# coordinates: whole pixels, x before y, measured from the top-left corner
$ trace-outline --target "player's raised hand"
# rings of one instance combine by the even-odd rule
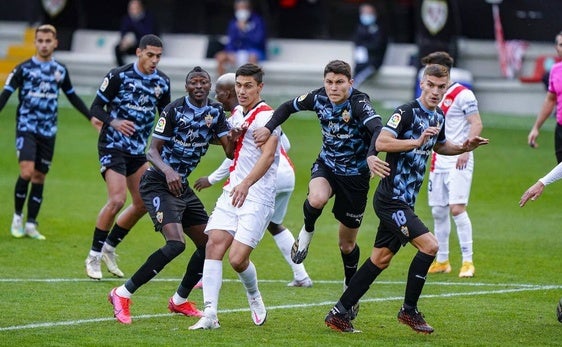
[[[475,137],[467,139],[463,144],[463,149],[467,152],[471,151],[482,145],[485,145],[489,143],[489,139],[483,138],[479,136],[475,136]]]

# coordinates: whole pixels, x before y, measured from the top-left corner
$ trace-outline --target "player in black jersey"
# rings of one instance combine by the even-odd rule
[[[234,152],[234,143],[230,141],[229,129],[222,105],[207,98],[211,88],[211,80],[209,74],[199,67],[195,67],[186,77],[186,90],[189,94],[172,102],[163,111],[154,130],[147,156],[152,165],[142,176],[140,187],[140,193],[152,219],[156,230],[163,234],[166,244],[150,255],[146,261],[126,283],[111,290],[108,298],[114,307],[114,315],[120,323],[131,324],[130,309],[130,298],[135,291],[154,277],[171,261],[183,252],[186,246],[184,234],[188,235],[196,246],[181,283],[173,297],[169,299],[168,307],[171,312],[200,317],[202,313],[198,310],[193,302],[187,300],[188,296],[195,285],[201,278],[205,256],[205,248],[208,238],[204,232],[208,217],[203,205],[188,183],[188,176],[195,168],[213,140],[218,138],[227,156],[232,157]]]
[[[15,211],[12,222],[11,231],[12,235],[17,238],[25,236],[40,240],[46,239],[37,229],[37,217],[42,203],[44,183],[52,161],[57,130],[58,98],[60,90],[64,92],[71,104],[88,119],[93,120],[88,109],[82,100],[75,92],[70,79],[69,74],[65,66],[53,58],[53,53],[58,44],[56,28],[51,25],[40,25],[35,31],[35,39],[36,55],[16,66],[7,79],[3,90],[0,96],[0,111],[5,106],[12,93],[19,89],[16,125],[16,146],[18,157],[20,173],[15,185]],[[27,222],[23,226],[23,209],[27,198]],[[91,123],[96,126],[95,120]],[[31,181],[31,190],[28,189]]]
[[[382,130],[376,141],[376,151],[387,152],[386,160],[390,166],[390,175],[380,181],[374,197],[373,205],[380,222],[371,255],[353,276],[348,288],[325,318],[325,323],[335,331],[354,332],[348,313],[369,288],[378,275],[389,266],[391,260],[401,247],[410,242],[418,250],[409,267],[404,302],[398,314],[398,321],[408,325],[415,331],[426,334],[432,333],[434,329],[426,323],[423,316],[417,309],[417,304],[423,288],[428,270],[438,250],[438,241],[414,212],[415,199],[423,182],[428,158],[433,150],[439,154],[453,155],[471,151],[481,145],[487,144],[488,140],[477,136],[470,138],[459,146],[445,139],[444,115],[438,105],[446,91],[449,81],[449,72],[447,67],[435,64],[426,66],[420,85],[422,93],[419,98],[397,108]],[[377,153],[369,151],[369,157]]]
[[[326,65],[324,71],[324,86],[284,103],[279,106],[266,126],[255,131],[254,137],[259,146],[276,127],[283,123],[292,114],[299,111],[308,110],[316,112],[320,122],[323,138],[321,151],[311,170],[311,179],[308,186],[308,196],[303,205],[304,217],[304,224],[292,248],[292,260],[296,263],[302,263],[307,255],[316,222],[330,198],[336,196],[332,212],[339,222],[339,246],[344,267],[346,287],[357,268],[360,254],[356,239],[366,206],[370,175],[366,159],[369,147],[374,147],[375,140],[382,127],[381,118],[372,107],[369,96],[352,87],[351,69],[348,63],[340,60],[333,60]],[[374,156],[375,165],[380,164],[380,171],[376,174],[384,176],[387,172],[386,164]]]
[[[161,39],[154,35],[146,35],[141,38],[136,54],[138,58],[136,62],[113,69],[104,78],[91,107],[91,114],[103,122],[98,143],[98,149],[101,166],[101,173],[106,183],[108,194],[108,200],[97,217],[91,249],[86,260],[86,273],[91,279],[102,279],[101,260],[105,262],[109,272],[118,277],[123,277],[123,272],[117,267],[115,249],[129,231],[146,212],[139,190],[140,177],[149,166],[145,155],[148,139],[152,130],[157,110],[159,114],[170,101],[170,82],[168,76],[156,69],[163,51]],[[115,219],[116,215],[124,206],[127,196],[127,189],[131,195],[132,203]]]

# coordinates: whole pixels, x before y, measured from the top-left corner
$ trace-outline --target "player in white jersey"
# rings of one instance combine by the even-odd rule
[[[280,129],[276,128],[272,137],[260,147],[255,144],[252,133],[256,128],[263,127],[271,117],[273,110],[261,98],[263,70],[255,64],[245,64],[237,69],[235,89],[239,104],[229,120],[235,129],[240,129],[233,161],[230,167],[230,175],[211,215],[205,231],[209,237],[206,248],[206,255],[203,272],[203,295],[205,308],[203,317],[189,330],[208,329],[216,329],[220,327],[217,315],[219,294],[222,283],[222,259],[229,248],[229,261],[245,288],[254,325],[264,325],[267,314],[258,285],[256,269],[249,256],[263,236],[274,211],[277,169],[279,160],[280,145],[278,141]]]
[[[267,228],[273,237],[276,244],[293,273],[293,280],[286,285],[292,287],[311,287],[313,283],[308,274],[303,264],[295,264],[291,258],[291,248],[295,240],[291,231],[282,224],[287,211],[288,206],[295,184],[295,174],[293,165],[287,153],[290,148],[290,142],[286,134],[282,132],[280,137],[281,149],[276,181],[276,185],[275,206],[273,215]],[[194,187],[199,190],[209,187],[229,176],[229,170],[232,160],[226,158],[219,167],[208,176],[204,176],[196,180]]]
[[[472,151],[458,155],[448,156],[433,153],[430,169],[428,188],[428,198],[434,221],[434,231],[439,243],[439,250],[435,260],[429,269],[429,273],[449,273],[451,269],[449,258],[449,239],[451,228],[450,214],[455,224],[462,255],[462,264],[459,274],[459,278],[474,277],[472,225],[466,209],[468,203],[473,175],[474,160]],[[447,139],[456,144],[461,144],[469,138],[480,135],[482,128],[482,123],[478,108],[477,99],[472,91],[459,83],[451,82],[439,106],[445,114],[445,132]],[[454,60],[445,52],[435,52],[421,59],[424,65],[435,64],[443,65],[451,69]]]

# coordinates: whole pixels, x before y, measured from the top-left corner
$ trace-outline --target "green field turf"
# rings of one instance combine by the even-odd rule
[[[525,144],[533,118],[483,114],[484,136],[490,138],[490,144],[477,150],[474,180],[469,210],[473,225],[476,275],[473,279],[459,279],[460,253],[454,230],[450,241],[453,270],[450,274],[430,275],[418,306],[436,332],[428,336],[418,334],[397,322],[396,315],[402,301],[408,267],[415,250],[409,245],[402,249],[364,297],[355,326],[361,334],[338,334],[324,326],[324,316],[341,295],[343,272],[337,244],[337,224],[330,212],[331,202],[319,220],[305,265],[315,284],[310,289],[285,287],[293,276],[268,233],[251,257],[257,267],[261,291],[269,311],[265,326],[255,327],[251,320],[244,291],[233,270],[226,262],[219,306],[221,329],[214,331],[190,331],[186,329],[197,319],[168,314],[167,300],[175,291],[193,248],[189,242],[185,253],[176,259],[154,280],[141,288],[133,297],[133,325],[125,326],[115,322],[106,296],[110,289],[125,282],[104,272],[103,281],[92,281],[85,276],[84,260],[89,250],[96,216],[106,199],[105,186],[98,172],[96,133],[81,115],[70,109],[61,109],[54,163],[47,179],[39,228],[48,240],[14,239],[9,232],[13,209],[13,188],[18,173],[14,146],[15,108],[12,103],[0,113],[3,126],[0,132],[0,271],[0,346],[173,346],[177,345],[276,346],[559,346],[562,326],[555,318],[555,307],[562,294],[560,278],[562,244],[560,202],[562,182],[549,186],[541,198],[522,209],[517,205],[524,190],[554,166],[552,118],[545,124],[536,151]],[[320,149],[320,133],[317,120],[304,112],[290,119],[283,127],[292,142],[291,156],[296,166],[297,182],[285,223],[296,235],[302,224],[302,202],[306,195],[310,167]],[[121,268],[129,277],[163,241],[146,215],[118,248]],[[362,251],[361,264],[370,252],[378,222],[370,200],[358,241]],[[191,181],[212,171],[222,160],[221,149],[212,148],[191,177]],[[424,185],[418,199],[416,211],[431,229],[432,224]],[[210,213],[221,190],[219,185],[199,194]],[[202,292],[197,289],[190,298],[202,306]],[[388,119],[389,111],[380,109],[384,119]],[[274,98],[269,102],[275,107],[279,101]],[[373,190],[379,179],[373,179]]]

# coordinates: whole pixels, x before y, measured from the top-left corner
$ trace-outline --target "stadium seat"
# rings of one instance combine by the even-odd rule
[[[531,74],[519,77],[520,81],[524,83],[537,83],[541,82],[545,72],[549,70],[551,65],[562,60],[561,58],[553,56],[545,55],[539,55],[535,60],[534,64],[534,68]]]

